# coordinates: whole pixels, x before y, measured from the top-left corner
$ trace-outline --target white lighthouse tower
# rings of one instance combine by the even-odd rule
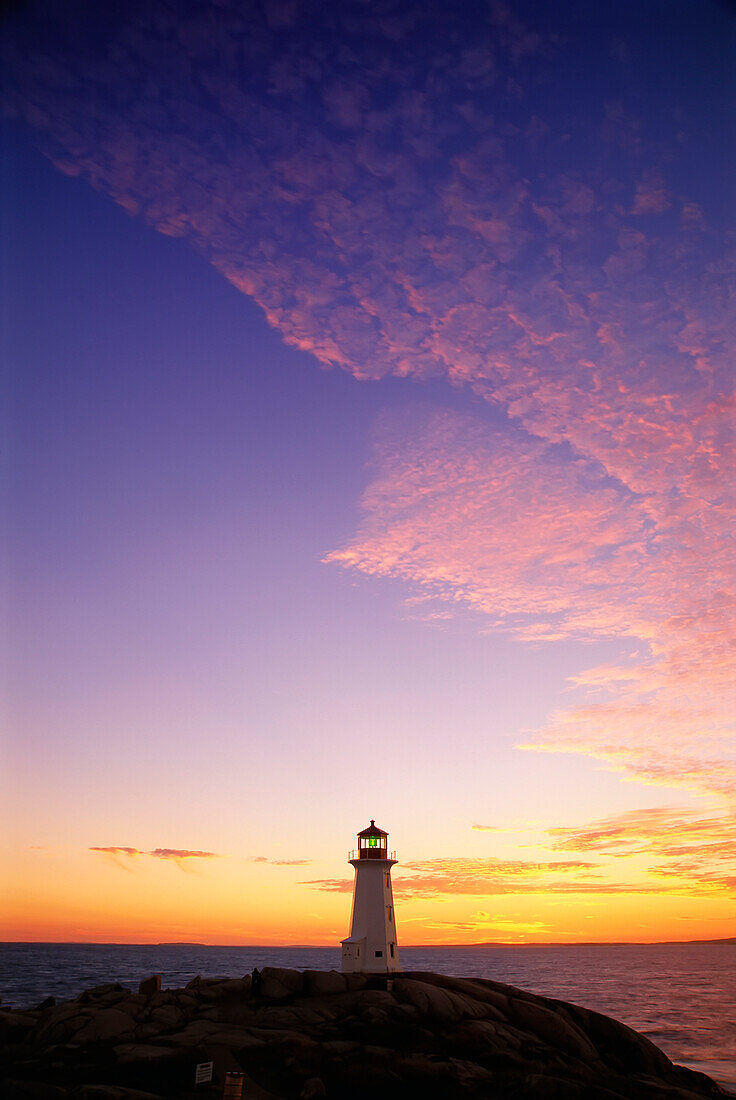
[[[385,974],[400,971],[397,943],[395,917],[390,871],[396,861],[394,852],[388,853],[388,833],[377,827],[372,819],[368,828],[358,833],[358,850],[349,853],[349,861],[355,869],[355,876],[350,933],[349,937],[342,941],[342,971],[376,974]]]

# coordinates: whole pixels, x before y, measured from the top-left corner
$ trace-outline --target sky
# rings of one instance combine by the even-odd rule
[[[391,835],[399,944],[685,940],[736,935],[736,714],[734,255],[736,15],[719,1],[440,3],[287,0],[94,3],[35,1],[12,5],[3,24],[2,484],[4,624],[0,871],[10,889],[0,917],[0,940],[333,945],[348,932],[352,875],[346,855],[371,817]]]

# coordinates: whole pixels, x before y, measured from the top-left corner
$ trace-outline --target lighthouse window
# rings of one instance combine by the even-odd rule
[[[391,906],[387,906],[387,918],[390,923],[392,919],[392,908]]]
[[[375,951],[375,957],[380,958],[378,957],[383,957],[383,951],[377,951],[379,950]]]
[[[390,954],[393,959],[395,954],[394,949],[394,945],[392,942],[390,945]]]
[[[369,847],[377,847],[378,841],[376,837],[369,837],[368,840]]]
[[[390,879],[389,874],[387,871],[385,874],[385,884],[387,888],[390,886]]]

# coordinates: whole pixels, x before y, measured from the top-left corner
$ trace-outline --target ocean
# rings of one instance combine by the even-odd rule
[[[489,978],[561,1000],[570,1001],[612,1016],[646,1035],[674,1061],[705,1073],[729,1089],[736,1090],[736,944],[667,944],[659,945],[628,945],[399,948],[404,969]],[[160,972],[164,987],[180,987],[196,976],[241,976],[256,967],[277,966],[304,969],[340,969],[340,948],[221,947],[194,945],[104,945],[0,943],[0,998],[16,1007],[32,1007],[51,994],[59,1000],[73,997],[90,986],[116,981],[136,990],[140,979]]]

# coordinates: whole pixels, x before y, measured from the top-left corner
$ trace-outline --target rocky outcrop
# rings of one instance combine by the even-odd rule
[[[226,1072],[236,1070],[245,1073],[243,1096],[251,1100],[335,1100],[491,1098],[495,1100],[697,1100],[728,1095],[707,1077],[675,1065],[644,1037],[612,1019],[571,1004],[539,997],[496,982],[414,972],[384,981],[340,973],[263,968],[257,994],[249,979],[194,979],[182,990],[157,990],[157,983],[143,984],[136,994],[115,983],[86,991],[76,999],[58,1004],[46,1001],[34,1011],[0,1008],[0,1095],[11,1100],[159,1100],[163,1097],[220,1097]],[[214,1083],[193,1088],[196,1065],[213,1061]]]

